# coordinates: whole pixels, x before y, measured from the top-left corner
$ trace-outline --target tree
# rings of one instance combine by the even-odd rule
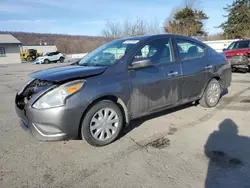
[[[115,38],[113,39],[120,38],[130,36],[135,36],[149,34],[157,34],[161,33],[161,28],[159,23],[155,20],[150,22],[137,18],[136,20],[125,19],[124,21],[107,21],[106,26],[106,27],[102,32],[103,36],[107,37],[108,38]]]
[[[241,38],[250,37],[250,0],[237,0],[233,2],[232,5],[228,5],[224,8],[228,13],[227,18],[228,16],[227,21],[226,21],[219,26],[219,27],[223,29],[224,33],[224,35],[228,38]]]
[[[187,6],[186,7],[178,11],[174,14],[173,18],[168,20],[164,28],[167,33],[178,34],[189,36],[189,37],[194,36],[203,36],[207,35],[203,27],[204,26],[203,21],[208,19],[207,15],[201,10],[196,10]]]

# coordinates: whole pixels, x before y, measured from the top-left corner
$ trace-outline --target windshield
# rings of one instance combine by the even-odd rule
[[[236,48],[236,44],[238,43],[234,42],[232,43],[231,43],[227,49],[230,50],[235,49]]]
[[[122,58],[133,46],[139,42],[139,40],[120,40],[116,41],[113,41],[102,46],[96,49],[79,61],[79,65],[86,66],[109,66],[113,64],[118,60]]]

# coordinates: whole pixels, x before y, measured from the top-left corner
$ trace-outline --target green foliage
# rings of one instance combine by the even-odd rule
[[[250,0],[237,0],[233,2],[232,5],[228,5],[223,9],[226,10],[228,13],[228,18],[226,22],[222,23],[219,27],[223,28],[224,34],[227,38],[241,38],[250,37]]]
[[[173,20],[169,20],[166,26],[165,25],[165,30],[167,33],[178,34],[189,36],[204,36],[208,34],[204,31],[203,25],[203,21],[208,19],[207,15],[202,11],[200,10],[196,10],[187,7],[175,13]]]

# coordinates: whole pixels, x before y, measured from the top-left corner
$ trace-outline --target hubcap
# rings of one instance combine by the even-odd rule
[[[116,132],[118,127],[119,122],[119,118],[117,114],[113,109],[109,108],[103,108],[95,113],[95,114],[92,118],[90,124],[90,131],[92,136],[97,140],[98,140],[102,141],[107,140],[113,136]]]
[[[213,84],[212,83],[208,89],[208,95],[207,93],[208,101],[212,104],[216,104],[218,102],[220,95],[220,86],[218,84],[214,83]]]

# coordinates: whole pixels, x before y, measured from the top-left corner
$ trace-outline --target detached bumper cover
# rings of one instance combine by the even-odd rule
[[[242,68],[248,68],[250,64],[249,59],[245,56],[233,56],[231,57],[227,57],[227,58],[230,62],[232,67],[236,67],[237,69],[237,67]]]

